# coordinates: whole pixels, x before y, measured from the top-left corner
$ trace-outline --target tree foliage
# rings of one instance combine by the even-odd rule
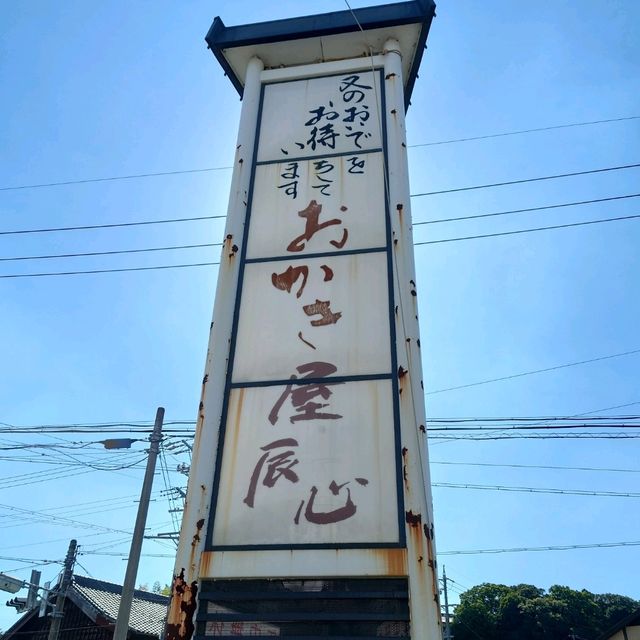
[[[163,587],[160,581],[156,580],[150,589],[148,583],[142,583],[137,586],[138,590],[149,592],[150,591],[153,593],[167,596],[171,596],[171,588],[169,584],[165,583]]]
[[[594,594],[585,590],[577,591],[564,586],[554,585],[547,592],[534,586],[525,584],[510,586],[484,583],[464,592],[460,597],[460,603],[456,608],[452,630],[455,640],[570,640],[595,640],[618,621],[640,608],[640,602],[624,596],[613,594]]]

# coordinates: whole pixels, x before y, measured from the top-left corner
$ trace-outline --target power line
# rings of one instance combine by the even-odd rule
[[[90,433],[94,434],[97,433],[103,434],[112,433],[121,434],[128,433],[137,434],[150,432],[150,430],[143,431],[139,429],[117,428],[111,428],[102,430],[98,430],[89,428],[78,428],[70,427],[63,430],[58,430],[55,428],[49,428],[39,432],[38,428],[18,430],[17,432],[10,430],[0,430],[0,433],[15,433],[19,434],[38,433]],[[172,429],[164,430],[163,428],[163,433],[171,434],[176,436],[189,437],[194,437],[194,430],[188,431],[184,429]]]
[[[61,542],[68,542],[69,538],[65,536],[65,537],[56,539],[42,540],[36,542],[32,542],[15,545],[3,546],[4,549],[11,549],[28,547],[39,546],[45,544],[53,544]],[[97,537],[106,535],[110,535],[106,532],[101,532],[99,533],[87,534],[83,534],[83,539],[91,537]]]
[[[129,503],[133,503],[139,496],[135,494],[126,495],[117,497],[100,499],[83,502],[79,502],[53,507],[47,507],[39,511],[46,512],[60,510],[64,510],[64,511],[86,507],[90,505],[94,506],[97,504],[107,505],[105,504],[115,502],[120,503],[124,502]],[[90,534],[93,536],[104,535],[104,533],[99,533],[97,534]],[[155,496],[161,495],[159,491],[154,493]],[[0,517],[9,517],[5,515]]]
[[[103,182],[137,179],[155,177],[220,171],[233,169],[232,165],[215,167],[168,171],[164,172],[151,172],[147,173],[73,180],[13,186],[0,187],[0,191],[20,190]],[[462,138],[411,144],[408,148],[413,148],[458,143],[471,141],[539,132],[558,129],[602,124],[640,119],[640,116],[628,116],[624,117],[572,123],[505,132]]]
[[[106,556],[110,556],[127,558],[129,554],[128,553],[114,552],[106,552],[82,551],[77,555],[87,555]],[[175,558],[175,554],[164,554],[142,553],[141,556],[144,557],[167,558]]]
[[[31,558],[25,558],[5,556],[0,556],[0,560],[13,561],[17,562],[26,563],[37,562],[45,564],[52,563],[57,563],[62,564],[62,560],[35,559]]]
[[[129,427],[148,428],[149,434],[152,430],[153,424],[148,421],[144,421],[122,420],[123,421],[101,422],[73,423],[59,424],[27,425],[15,425],[4,422],[0,422],[0,426],[6,427],[12,430],[17,429],[44,429],[52,427],[56,428],[79,427],[93,427],[101,429],[108,427],[114,427],[118,426]],[[166,425],[194,425],[196,421],[190,420],[170,420],[163,423]]]
[[[465,216],[432,220],[428,221],[413,222],[411,226],[417,226],[431,224],[478,219],[519,213],[532,212],[574,206],[579,206],[589,204],[626,199],[640,197],[640,193],[630,194],[596,199],[579,201],[550,205],[512,210]]]
[[[6,235],[33,234],[55,232],[66,232],[70,231],[128,227],[150,225],[219,219],[224,219],[227,215],[213,215],[211,216],[201,216],[140,221],[76,226],[10,230],[0,231],[0,236]],[[575,206],[640,197],[640,194],[626,194],[628,195],[615,196],[603,198],[536,207],[519,209],[466,216],[414,222],[413,226],[466,220],[529,212]]]
[[[143,271],[219,265],[219,262],[204,262],[173,265],[158,265],[146,267],[136,267],[112,269],[83,270],[59,272],[49,272],[18,274],[6,274],[0,275],[0,279],[80,275],[138,271]],[[413,246],[431,245],[459,241],[503,236],[542,231],[581,226],[640,218],[640,214],[635,215],[618,217],[582,222],[520,230],[429,241],[416,242]],[[25,260],[105,255],[195,248],[221,246],[220,243],[212,244],[189,245],[114,251],[43,256],[16,257],[1,259],[0,260]]]
[[[173,223],[219,219],[225,219],[227,215],[214,215],[210,216],[201,216],[153,220],[76,226],[10,230],[0,231],[0,236],[5,235],[32,234],[55,232],[62,232],[111,228],[116,228]],[[529,212],[589,204],[640,197],[640,194],[626,194],[628,195],[615,196],[603,198],[536,207],[458,217],[414,222],[413,226],[466,220]]]
[[[95,509],[91,511],[83,510],[78,513],[68,514],[71,515],[80,515],[85,516],[97,514],[102,514],[114,511],[121,511],[125,509],[135,509],[137,505],[133,504],[128,505],[112,506],[108,508],[103,508]],[[38,523],[47,523],[47,519],[42,517],[31,517],[17,522],[12,520],[10,524],[5,524],[0,527],[0,529],[5,529],[25,526],[33,522]]]
[[[58,479],[66,479],[71,477],[93,472],[96,470],[90,469],[77,470],[73,472],[64,469],[56,470],[55,475],[50,472],[42,474],[38,477],[32,478],[28,480],[3,483],[0,489],[14,489],[12,488],[47,482],[51,482]]]
[[[634,215],[608,218],[590,221],[565,224],[519,230],[462,237],[443,239],[431,241],[415,242],[414,246],[446,243],[451,242],[495,237],[520,234],[534,232],[582,226],[610,222],[634,219],[640,218],[640,214]]]
[[[640,349],[635,349],[629,351],[603,356],[581,361],[574,362],[520,373],[496,378],[479,381],[462,385],[454,386],[425,392],[425,395],[430,395],[482,385],[537,374],[571,367],[635,354],[640,353]]]
[[[87,528],[101,531],[121,533],[129,534],[129,532],[100,525],[93,524],[79,521],[64,517],[47,514],[33,510],[24,509],[9,505],[1,504],[0,508],[24,515],[29,515],[39,517],[40,519],[44,518],[56,524],[79,526],[83,528]]]
[[[443,145],[457,143],[509,136],[554,130],[566,128],[586,126],[624,121],[639,119],[640,115],[591,121],[571,123],[558,125],[505,132],[453,139],[408,145],[409,148]]]
[[[640,167],[640,163],[631,164],[574,172],[544,176],[516,180],[486,184],[476,185],[436,191],[411,194],[411,197],[419,197],[444,194],[489,188],[542,181],[583,175],[622,170]]]
[[[157,265],[145,267],[136,267],[109,269],[79,270],[75,271],[30,273],[20,274],[0,274],[0,279],[81,275],[156,270],[219,265],[219,262],[202,262],[173,265]],[[0,261],[17,261],[62,258],[66,258],[139,253],[200,248],[209,248],[222,245],[224,243],[202,243],[191,245],[183,245],[97,252],[90,252],[33,256],[20,256],[5,258],[0,258]],[[581,222],[488,234],[417,242],[413,246],[438,244],[459,241],[503,236],[581,226],[640,218],[640,214]]]
[[[591,415],[595,413],[598,413],[602,411],[606,411],[633,406],[640,404],[640,401],[636,401],[634,402],[601,408],[595,410],[577,414],[571,417],[582,417]]]
[[[152,177],[211,172],[232,169],[231,165],[216,167],[158,172],[117,176],[65,181],[25,185],[0,187],[0,191],[4,191],[32,189],[47,187],[61,186],[112,181],[126,180]]]
[[[458,462],[454,461],[430,461],[430,464],[441,465],[471,466],[509,468],[541,469],[556,470],[568,470],[577,471],[600,472],[631,473],[640,473],[640,469],[609,468],[595,467],[577,467],[567,466],[545,465],[537,465],[497,463]]]
[[[143,271],[160,270],[209,266],[219,265],[219,262],[202,262],[200,263],[194,263],[171,265],[158,265],[143,267],[120,268],[114,269],[81,270],[77,271],[53,272],[18,274],[6,274],[0,275],[0,279],[17,278],[25,278],[59,276],[81,275],[92,274]]]
[[[152,428],[149,424],[141,423],[113,422],[115,423],[85,423],[63,424],[33,425],[25,425],[19,426],[6,423],[0,423],[0,433],[6,433],[15,435],[22,434],[79,433],[101,434],[112,433],[128,433],[147,434],[151,433]],[[195,426],[195,421],[177,421],[168,421],[168,425],[178,426],[182,425],[189,426]],[[183,433],[185,429],[176,429],[168,428],[163,430],[163,433]]]
[[[63,227],[30,229],[10,230],[0,231],[0,235],[34,234],[38,233],[59,232],[63,232],[81,230],[86,230],[137,226],[184,222],[226,218],[226,215],[214,215],[212,216],[202,216],[166,219],[117,223]]]
[[[203,244],[182,245],[159,247],[119,250],[62,254],[57,254],[30,256],[6,257],[0,257],[0,262],[51,259],[113,255],[166,251],[199,248],[209,248],[223,245],[223,243],[201,243]]]
[[[19,571],[45,566],[52,564],[63,564],[62,560],[58,561],[54,561],[40,562],[35,564],[25,565],[18,567],[4,568],[0,570],[0,573],[13,573]],[[30,631],[28,632],[14,632],[17,633],[33,633]]]
[[[20,434],[79,433],[93,433],[98,434],[118,432],[117,427],[134,428],[133,433],[147,434],[152,432],[152,425],[147,421],[124,421],[102,422],[70,423],[31,425],[16,425],[0,421],[0,433]],[[567,416],[523,416],[501,417],[433,417],[428,419],[428,424],[500,423],[508,422],[519,423],[548,421],[565,422],[587,421],[598,422],[613,420],[622,421],[627,420],[640,420],[640,415],[618,415],[608,416],[598,415],[578,414]],[[640,349],[560,366],[564,367],[636,353],[640,353]],[[193,420],[176,420],[165,421],[166,426],[193,426],[197,423]],[[94,441],[72,441],[62,440],[67,444],[82,446],[92,444],[102,444],[102,440]],[[640,404],[638,401],[597,410],[598,411],[621,408]],[[113,454],[101,448],[93,452],[108,455]],[[44,446],[59,447],[64,446],[46,442]],[[40,446],[36,444],[24,446]],[[126,430],[131,433],[131,428]]]
[[[468,555],[487,554],[506,553],[527,552],[558,551],[582,549],[640,546],[640,541],[626,541],[624,542],[613,542],[585,544],[561,545],[555,545],[536,547],[519,547],[513,548],[491,549],[462,550],[438,551],[436,555]]]
[[[609,440],[636,439],[640,439],[640,431],[628,432],[629,431],[611,432],[589,432],[553,433],[540,433],[530,432],[525,434],[517,432],[509,434],[505,433],[499,427],[497,430],[489,431],[489,433],[495,433],[498,435],[472,434],[462,434],[453,435],[439,434],[432,437],[431,439],[436,440],[435,444],[445,441],[472,440],[478,441],[530,439],[547,440],[555,439],[558,440],[581,439],[586,440],[590,439]]]
[[[445,488],[461,489],[529,493],[537,493],[561,495],[573,495],[603,497],[634,498],[640,498],[640,492],[626,492],[604,491],[580,490],[575,490],[555,488],[512,486],[450,483],[432,483],[432,487]]]
[[[11,518],[10,524],[3,524],[0,528],[4,529],[18,526],[22,526],[26,522],[46,522],[51,515],[49,512],[54,511],[63,511],[66,516],[84,516],[128,509],[134,509],[137,502],[133,499],[114,498],[109,500],[80,503],[74,505],[51,507],[36,511],[30,515],[21,517],[19,522],[15,522],[16,515],[2,514],[0,517],[5,518]],[[160,492],[154,492],[154,501],[161,495]],[[99,534],[112,533],[112,531],[106,531]]]
[[[600,422],[614,419],[623,420],[636,420],[640,419],[640,415],[609,416],[591,415],[592,411],[585,414],[581,414],[566,416],[528,416],[506,417],[451,417],[443,418],[437,417],[429,418],[428,424],[453,424],[474,423],[529,422],[536,422],[565,421],[569,422],[582,421],[587,421]],[[623,407],[640,404],[640,402],[635,402],[619,406]],[[620,408],[618,406],[611,408]]]
[[[541,431],[546,430],[588,428],[615,428],[619,429],[636,428],[640,427],[640,424],[634,423],[619,423],[598,424],[586,424],[582,423],[574,424],[549,424],[539,425],[535,424],[521,425],[501,425],[497,428],[502,432],[526,430]],[[472,432],[476,431],[485,432],[496,432],[496,425],[486,425],[484,426],[468,426],[430,427],[429,432]]]
[[[580,414],[568,416],[523,416],[501,417],[433,417],[428,420],[428,425],[441,424],[447,425],[466,424],[480,425],[495,428],[496,423],[503,429],[503,423],[515,423],[510,426],[524,426],[528,428],[566,428],[600,426],[638,426],[621,424],[625,421],[640,421],[640,415],[615,415],[611,416]],[[15,435],[25,434],[80,433],[97,434],[126,432],[148,434],[152,429],[148,422],[132,422],[124,421],[28,425],[16,425],[0,422],[0,433],[9,433]],[[86,453],[112,455],[100,448],[96,450],[87,449],[88,445],[102,444],[103,440],[79,441],[62,440],[66,444],[46,443],[36,443],[25,445],[8,442],[17,448],[49,448],[53,449],[66,448],[81,449]],[[566,367],[640,352],[640,349],[560,366]],[[194,420],[168,420],[166,426],[192,426],[196,424]],[[640,401],[606,408],[613,409],[637,405]],[[540,422],[555,422],[560,424],[535,425]],[[132,450],[125,453],[134,455]]]

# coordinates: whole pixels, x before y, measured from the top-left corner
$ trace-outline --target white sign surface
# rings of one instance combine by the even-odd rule
[[[393,542],[398,538],[398,524],[395,516],[396,490],[394,455],[394,438],[390,380],[380,380],[329,385],[245,388],[232,391],[227,425],[233,425],[227,435],[221,479],[221,487],[214,526],[214,539],[218,545],[294,544],[384,541]],[[312,363],[316,372],[329,363]],[[319,401],[311,406],[309,399]]]
[[[312,160],[265,164],[257,166],[253,195],[247,258],[258,258],[287,255],[299,256],[311,253],[383,247],[386,243],[385,226],[383,161],[381,152],[375,152]]]
[[[228,376],[229,394],[224,422],[222,458],[219,464],[212,538],[213,548],[381,545],[399,543],[397,451],[399,446],[394,414],[394,376],[389,271],[390,263],[379,96],[380,72],[367,71],[264,86],[257,159],[253,174],[239,294],[235,321],[233,357]]]
[[[386,253],[379,252],[342,256],[331,256],[302,260],[252,263],[246,266],[237,337],[236,357],[234,361],[233,382],[246,382],[262,380],[285,380],[295,373],[295,367],[307,361],[320,358],[334,364],[337,376],[388,373],[391,367],[390,351],[388,294],[386,274]]]
[[[258,161],[328,155],[343,152],[354,152],[382,147],[379,107],[380,75],[372,71],[371,71],[272,84],[265,87],[263,103],[262,123],[269,123],[261,128],[258,151]]]

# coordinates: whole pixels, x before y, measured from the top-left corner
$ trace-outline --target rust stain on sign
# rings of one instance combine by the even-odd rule
[[[412,527],[417,527],[421,524],[422,520],[422,515],[419,513],[414,514],[411,510],[405,512],[405,518],[407,523]]]
[[[213,562],[214,554],[215,553],[211,552],[204,551],[201,556],[200,571],[200,577],[212,577],[212,566]]]
[[[223,246],[223,252],[227,252],[230,259],[235,256],[233,255],[239,250],[236,244],[232,244],[233,236],[232,234],[227,234],[224,241]]]
[[[390,576],[407,576],[407,554],[406,549],[375,549],[370,551],[384,566],[384,574]]]
[[[406,378],[409,371],[400,365],[397,373],[399,381],[399,391],[398,389],[399,394],[402,394],[405,386],[408,384]]]
[[[423,529],[425,534],[428,558],[428,564],[431,569],[432,581],[432,588],[435,601],[439,604],[439,586],[437,580],[437,563],[433,549],[434,533],[433,522],[429,527],[425,522]]]
[[[194,581],[190,584],[185,581],[184,576],[185,571],[183,567],[180,573],[173,576],[171,598],[167,620],[165,638],[167,640],[188,640],[193,636],[195,629],[193,619],[197,605],[197,600],[196,598],[198,590],[197,582]]]
[[[198,416],[194,441],[193,449],[195,453],[199,449],[201,440],[205,414],[204,413],[204,403],[206,390],[206,386],[208,381],[208,374],[205,374],[202,381],[201,392],[201,397],[198,409]],[[211,329],[213,326],[213,321],[211,324]]]
[[[403,479],[406,491],[410,491],[407,468],[407,463],[408,449],[404,446],[401,451],[403,460]]]
[[[200,540],[200,534],[205,522],[204,518],[201,519],[196,522],[196,532],[193,537],[192,544],[192,546],[195,546]]]

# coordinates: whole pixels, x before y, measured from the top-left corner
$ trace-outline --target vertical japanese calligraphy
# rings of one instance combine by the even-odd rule
[[[391,541],[398,538],[391,383],[387,379],[339,384],[254,387],[233,389],[231,393],[219,496],[214,524],[214,541],[219,545],[305,544],[309,543]],[[355,505],[356,511],[350,518],[338,519],[351,511]],[[330,519],[327,523],[312,522],[319,517]],[[274,425],[268,417],[275,414],[277,418]]]
[[[269,121],[269,129],[262,128],[258,152],[258,162],[314,156],[325,156],[337,153],[365,151],[382,147],[379,110],[380,84],[374,71],[361,72],[274,84],[265,88],[262,122]]]
[[[398,447],[394,400],[390,243],[385,198],[385,174],[380,113],[381,76],[379,70],[264,85],[258,147],[253,173],[230,372],[222,454],[213,523],[212,548],[269,546],[394,544],[399,542],[397,457]]]

